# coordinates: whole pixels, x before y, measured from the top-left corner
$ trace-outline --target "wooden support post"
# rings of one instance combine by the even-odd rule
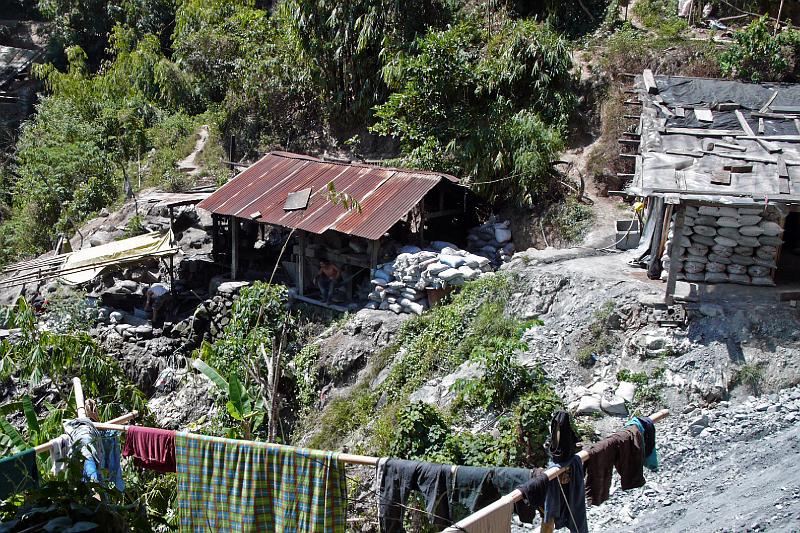
[[[380,245],[380,239],[375,239],[377,240],[370,241],[370,266],[371,270],[375,270],[377,267],[379,255]]]
[[[674,304],[674,295],[677,278],[679,256],[678,251],[680,247],[678,244],[684,226],[685,214],[685,205],[677,206],[676,220],[673,229],[673,235],[672,248],[670,252],[670,266],[668,274],[665,301],[668,306]]]
[[[298,231],[299,247],[299,253],[297,259],[297,274],[298,292],[301,296],[304,295],[305,289],[305,264],[306,242],[306,233],[303,231]]]
[[[85,400],[81,382],[80,378],[74,376],[73,383],[76,402],[76,410],[78,418],[86,418]]]
[[[652,238],[650,250],[650,260],[648,266],[648,270],[647,274],[649,279],[659,279],[661,270],[659,258],[658,255],[662,238],[665,215],[666,209],[666,205],[662,203],[654,214],[656,217],[654,231]]]
[[[231,237],[231,280],[237,280],[238,270],[239,250],[238,252],[239,240],[238,236],[239,230],[239,224],[235,217],[231,215],[229,218],[230,231]]]

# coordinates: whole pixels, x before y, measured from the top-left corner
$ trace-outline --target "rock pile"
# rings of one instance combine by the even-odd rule
[[[497,266],[509,261],[514,253],[515,249],[512,239],[512,235],[509,221],[497,222],[494,217],[490,217],[489,221],[470,230],[468,236],[468,251],[489,259]]]
[[[449,243],[441,242],[433,242],[431,250],[424,250],[414,247],[404,247],[394,261],[381,265],[372,271],[372,284],[374,288],[367,298],[371,301],[366,307],[372,309],[391,310],[396,313],[407,313],[420,314],[430,306],[427,297],[427,289],[444,289],[450,287],[463,285],[466,281],[473,281],[493,271],[491,259],[462,250]]]
[[[760,208],[744,208],[701,206],[687,206],[682,235],[674,236],[675,215],[673,219],[662,264],[664,268],[661,278],[666,278],[670,265],[670,255],[672,247],[676,242],[679,247],[678,279],[697,282],[730,283],[770,286],[775,285],[771,275],[776,266],[777,252],[783,241],[781,237],[783,229],[777,221],[777,211]]]

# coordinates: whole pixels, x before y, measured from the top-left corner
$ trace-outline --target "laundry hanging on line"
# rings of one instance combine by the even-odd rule
[[[380,530],[385,533],[398,533],[404,531],[403,525],[404,509],[412,492],[419,491],[425,499],[427,512],[430,522],[439,526],[448,526],[451,522],[449,496],[452,472],[451,466],[390,458],[378,463],[380,472],[377,474],[380,480],[379,493],[379,518]]]
[[[645,482],[643,471],[643,459],[641,445],[641,436],[635,428],[631,427],[626,428],[613,434],[588,448],[589,458],[585,465],[586,477],[585,481],[586,497],[589,504],[595,506],[599,505],[608,500],[614,468],[620,476],[620,485],[623,490],[627,490],[643,486]]]
[[[14,494],[33,488],[39,487],[40,483],[40,476],[36,460],[36,452],[32,448],[1,459],[0,460],[0,500],[3,500]]]
[[[521,468],[484,467],[456,466],[452,493],[450,499],[452,505],[461,504],[473,513],[479,509],[484,507],[531,480],[534,470]],[[523,523],[533,523],[536,508],[521,502],[514,506],[514,511]]]
[[[556,529],[567,528],[573,533],[588,533],[588,526],[586,516],[586,508],[583,461],[579,456],[575,455],[560,463],[551,462],[548,466],[566,467],[568,470],[549,482],[545,496],[543,524],[542,531],[546,529],[544,524],[553,524]]]
[[[635,417],[625,424],[628,426],[633,425],[637,427],[642,435],[643,444],[644,466],[657,473],[659,466],[658,456],[656,446],[656,432],[655,425],[650,417]]]
[[[176,461],[175,442],[176,432],[164,429],[130,426],[127,431],[125,443],[122,453],[123,457],[133,457],[133,462],[135,466],[164,473],[176,471]]]
[[[68,435],[63,434],[49,442],[50,446],[50,453],[52,465],[51,470],[52,475],[56,475],[65,470],[69,462],[71,450],[71,440]]]
[[[334,453],[269,444],[204,436],[178,432],[175,437],[175,451],[177,471],[177,505],[181,531],[204,532],[240,532],[279,531],[287,533],[300,532],[345,532],[347,495],[344,465]]]

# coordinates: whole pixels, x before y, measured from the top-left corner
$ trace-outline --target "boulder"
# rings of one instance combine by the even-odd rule
[[[587,395],[581,398],[577,409],[575,414],[582,415],[588,415],[598,413],[602,413],[603,411],[601,407],[601,401],[598,397]]]
[[[601,409],[605,412],[610,415],[617,416],[628,416],[628,411],[624,399],[619,397],[615,397],[609,400],[601,399]]]
[[[615,396],[624,399],[625,401],[632,402],[634,398],[637,386],[635,383],[628,382],[622,381],[624,382],[620,382],[615,392]]]

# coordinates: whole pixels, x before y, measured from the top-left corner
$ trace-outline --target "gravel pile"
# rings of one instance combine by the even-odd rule
[[[411,313],[419,315],[430,306],[426,295],[429,289],[443,289],[462,285],[466,282],[476,280],[494,270],[490,259],[459,249],[450,243],[434,242],[431,250],[424,250],[414,247],[404,247],[394,261],[381,265],[372,271],[372,280],[373,290],[368,297],[370,301],[366,307],[370,309],[390,310],[396,313]]]
[[[687,206],[683,231],[681,236],[674,236],[675,216],[673,217],[664,256],[662,258],[663,271],[662,278],[666,278],[670,267],[670,252],[675,242],[679,247],[678,279],[696,282],[721,283],[735,283],[749,285],[773,286],[772,270],[776,268],[776,255],[783,241],[781,237],[783,229],[778,222],[778,212],[772,209],[700,206]]]
[[[494,217],[490,217],[489,221],[470,230],[468,236],[468,244],[467,249],[473,253],[490,259],[496,267],[509,261],[515,252],[509,221],[497,222]]]

